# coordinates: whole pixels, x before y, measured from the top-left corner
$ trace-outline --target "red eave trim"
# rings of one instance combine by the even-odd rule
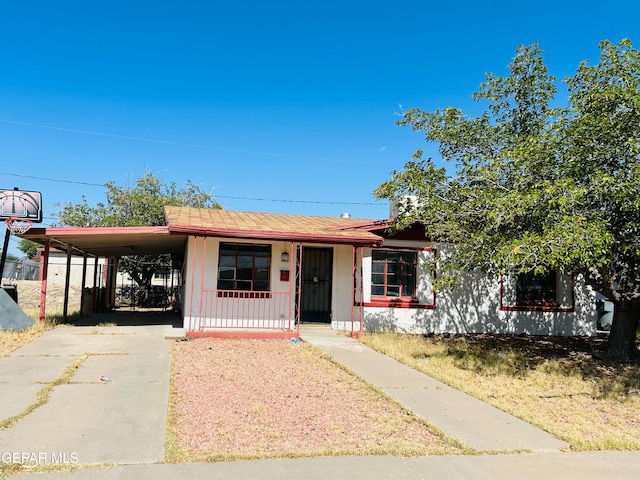
[[[185,226],[169,226],[169,232],[175,234],[184,234],[216,237],[235,238],[266,239],[270,240],[289,241],[298,241],[322,243],[333,243],[364,246],[378,246],[382,244],[383,238],[373,234],[370,235],[376,238],[362,238],[361,236],[331,235],[310,234],[285,232],[243,230],[229,229],[221,229]]]
[[[59,227],[37,228],[32,228],[25,233],[25,236],[34,235],[41,235],[61,237],[66,236],[80,235],[129,234],[170,234],[169,226],[142,226],[136,227],[132,227]]]

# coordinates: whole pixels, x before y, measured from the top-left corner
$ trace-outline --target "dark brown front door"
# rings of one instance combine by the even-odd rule
[[[303,247],[302,252],[302,267],[300,313],[300,320],[303,322],[319,322],[330,323],[331,319],[332,264],[332,249],[328,248],[319,248]]]

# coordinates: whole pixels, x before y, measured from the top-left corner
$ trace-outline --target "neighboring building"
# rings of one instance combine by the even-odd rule
[[[83,273],[83,268],[84,262],[83,257],[77,256],[71,256],[69,267],[69,280],[71,285],[78,286],[82,285],[83,276],[87,279],[92,280],[96,275],[96,281],[99,286],[104,283],[109,262],[109,258],[99,258],[97,262],[93,262],[87,263],[86,268]],[[67,253],[57,249],[51,249],[48,256],[48,285],[53,286],[64,285],[67,274]],[[39,248],[38,253],[34,260],[39,262],[42,270],[44,259],[42,255],[43,249]],[[42,272],[40,272],[40,277],[42,276]]]

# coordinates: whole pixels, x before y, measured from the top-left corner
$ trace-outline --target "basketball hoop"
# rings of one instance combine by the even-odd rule
[[[19,235],[23,234],[30,229],[32,225],[32,221],[25,219],[16,217],[12,217],[5,220],[5,224],[10,232],[15,235]]]

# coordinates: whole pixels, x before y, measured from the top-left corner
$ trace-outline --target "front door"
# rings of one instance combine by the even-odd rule
[[[303,247],[302,252],[300,313],[300,322],[316,322],[331,323],[331,318],[332,264],[332,256],[333,252],[331,248],[321,248]]]

